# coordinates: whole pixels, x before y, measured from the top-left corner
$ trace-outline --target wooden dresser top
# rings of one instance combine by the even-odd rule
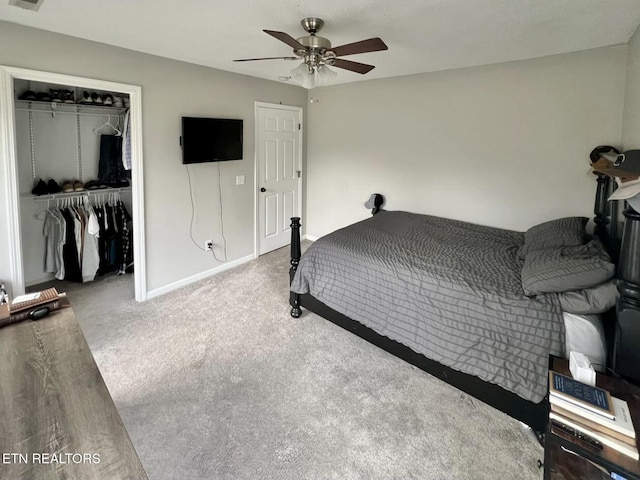
[[[25,321],[0,328],[0,479],[14,479],[147,479],[141,463],[91,353],[71,306],[56,311],[40,321]]]

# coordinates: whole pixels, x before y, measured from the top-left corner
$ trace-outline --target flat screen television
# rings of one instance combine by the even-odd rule
[[[236,160],[242,159],[243,153],[243,119],[230,119],[187,117],[182,117],[182,133],[181,142],[183,155],[182,163],[187,164]]]

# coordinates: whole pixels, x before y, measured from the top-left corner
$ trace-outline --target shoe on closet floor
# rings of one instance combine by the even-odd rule
[[[69,180],[64,180],[62,183],[62,192],[65,193],[71,193],[74,191],[74,187],[73,183]]]
[[[38,179],[34,187],[31,192],[34,195],[44,195],[48,193],[48,189],[47,185],[42,179]]]
[[[55,194],[60,193],[61,189],[60,185],[55,181],[55,180],[51,179],[47,182],[47,187],[49,195],[50,194]]]
[[[80,180],[75,180],[73,183],[73,190],[77,192],[85,190],[83,182],[79,181]]]

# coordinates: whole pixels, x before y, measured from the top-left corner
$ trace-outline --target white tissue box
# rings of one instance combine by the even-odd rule
[[[579,352],[571,351],[569,361],[570,367],[570,371],[574,379],[586,384],[593,386],[595,386],[596,380],[596,373],[586,356]]]

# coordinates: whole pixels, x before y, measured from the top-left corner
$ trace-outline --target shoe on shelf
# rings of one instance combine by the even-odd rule
[[[73,190],[77,192],[85,190],[83,182],[79,181],[80,180],[75,180],[73,183]]]
[[[75,103],[74,96],[74,92],[71,90],[62,90],[62,99],[64,103],[68,103],[72,104]]]
[[[47,182],[47,187],[49,195],[50,194],[55,194],[60,193],[61,189],[60,185],[55,181],[55,180],[51,179]]]
[[[50,89],[49,91],[51,99],[51,101],[57,103],[61,103],[63,102],[62,97],[62,90],[60,89]]]
[[[86,190],[95,190],[99,188],[98,181],[96,180],[91,180],[87,182],[86,182],[84,186]]]
[[[37,179],[35,183],[34,188],[30,192],[34,195],[39,195],[37,196],[48,194],[48,188],[46,183],[41,179]]]
[[[36,95],[36,100],[38,101],[47,102],[51,102],[51,98],[49,94],[46,92],[38,92]]]
[[[122,97],[116,96],[114,96],[113,99],[113,106],[118,108],[122,108],[124,105]]]
[[[28,90],[19,96],[19,100],[23,100],[30,101],[36,100],[37,97],[36,96],[35,92],[30,90]]]
[[[71,180],[63,180],[62,185],[62,192],[65,193],[72,193],[74,190],[74,186]]]
[[[103,102],[100,96],[95,92],[94,91],[91,95],[91,98],[94,104],[99,104],[100,106]]]
[[[106,106],[112,106],[114,102],[113,96],[110,94],[106,94],[102,96],[103,104]]]
[[[79,103],[84,104],[93,104],[93,101],[88,91],[83,91],[82,97],[79,102]]]

